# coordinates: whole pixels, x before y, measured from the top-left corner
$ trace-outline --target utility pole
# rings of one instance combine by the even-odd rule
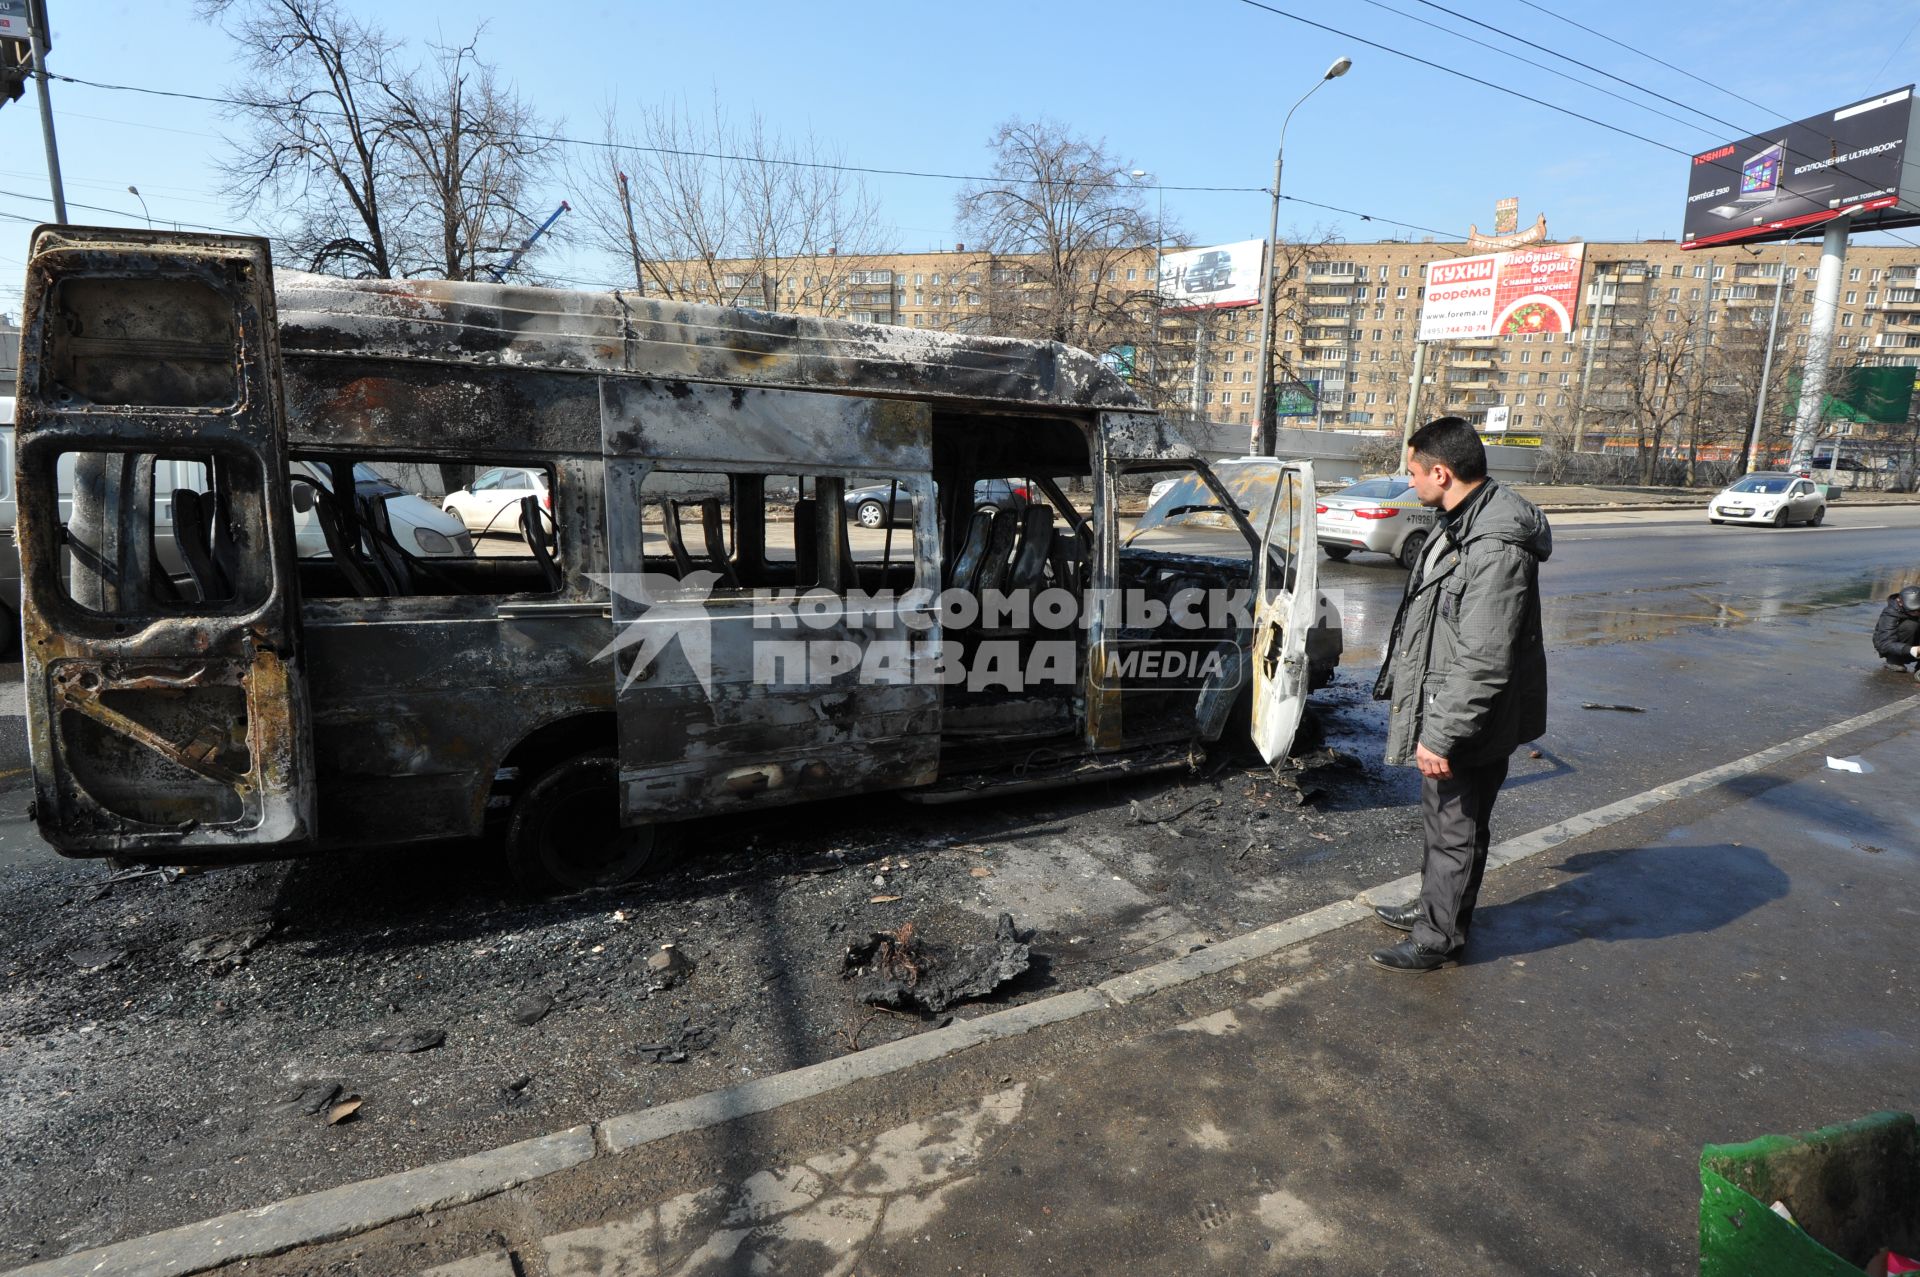
[[[1596,262],[1594,281],[1596,289],[1595,307],[1590,307],[1582,374],[1575,415],[1574,452],[1582,451],[1590,383],[1595,356],[1597,331],[1600,320],[1604,315],[1609,295],[1605,286],[1607,281]],[[1596,306],[1601,314],[1597,317],[1593,312]]]
[[[1402,434],[1403,452],[1408,440],[1419,427],[1418,412],[1422,392],[1426,354],[1428,342],[1416,338],[1411,382]]]
[[[1197,421],[1206,421],[1203,385],[1206,370],[1209,318],[1206,312],[1195,312],[1194,357],[1190,395],[1190,409]]]
[[[49,79],[46,67],[46,54],[51,42],[45,0],[29,0],[28,32],[37,86],[37,96],[42,125],[47,167],[56,221],[64,225],[69,222],[64,196],[50,96]]]
[[[1277,428],[1275,379],[1272,374],[1272,345],[1274,325],[1274,292],[1279,281],[1275,278],[1277,265],[1277,221],[1281,198],[1285,135],[1293,113],[1324,83],[1347,73],[1353,63],[1345,56],[1337,59],[1314,85],[1297,101],[1284,118],[1276,151],[1268,232],[1263,250],[1262,272],[1262,338],[1257,376],[1257,410],[1254,416],[1252,455],[1274,455]]]
[[[636,293],[645,297],[645,286],[644,265],[637,238],[627,175],[623,172],[617,172],[619,194],[624,215],[629,249],[636,282]]]

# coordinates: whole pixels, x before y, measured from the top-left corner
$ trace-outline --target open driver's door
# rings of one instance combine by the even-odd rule
[[[297,621],[296,580],[271,262],[265,240],[65,226],[37,230],[26,277],[16,451],[26,694],[38,824],[50,843],[66,854],[197,860],[242,859],[313,836],[313,758]]]
[[[1254,745],[1266,762],[1276,763],[1286,756],[1298,728],[1309,691],[1307,635],[1318,614],[1317,566],[1318,558],[1314,478],[1310,461],[1277,462],[1273,499],[1264,512],[1252,511],[1262,541],[1253,576],[1252,695],[1251,732]]]

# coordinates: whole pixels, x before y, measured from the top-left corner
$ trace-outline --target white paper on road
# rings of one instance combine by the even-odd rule
[[[1827,766],[1831,769],[1860,774],[1869,773],[1874,770],[1872,765],[1857,757],[1843,759],[1827,756],[1826,760]]]

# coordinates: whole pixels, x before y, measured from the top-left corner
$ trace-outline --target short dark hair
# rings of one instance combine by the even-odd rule
[[[1461,480],[1471,482],[1484,479],[1488,473],[1485,448],[1478,434],[1466,420],[1453,416],[1445,416],[1429,422],[1415,431],[1408,441],[1413,453],[1427,465],[1444,464]]]

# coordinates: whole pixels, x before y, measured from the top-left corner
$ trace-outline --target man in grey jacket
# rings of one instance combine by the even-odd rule
[[[1408,469],[1421,504],[1441,511],[1435,530],[1410,575],[1373,695],[1391,702],[1386,762],[1417,765],[1421,773],[1424,852],[1421,895],[1409,905],[1377,907],[1379,920],[1412,936],[1372,955],[1373,963],[1393,971],[1424,972],[1454,961],[1466,941],[1490,845],[1490,815],[1514,748],[1545,732],[1546,672],[1537,569],[1552,551],[1549,524],[1538,508],[1487,476],[1485,449],[1473,428],[1458,417],[1443,417],[1421,427],[1409,440]]]

